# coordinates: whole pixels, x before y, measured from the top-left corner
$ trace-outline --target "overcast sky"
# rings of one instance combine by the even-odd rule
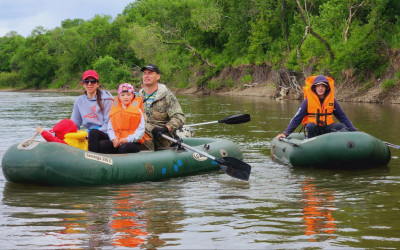
[[[15,31],[19,34],[26,37],[31,34],[32,30],[39,26],[43,26],[46,30],[50,30],[56,27],[60,27],[62,20],[80,18],[86,20],[93,18],[95,14],[105,15],[109,15],[114,18],[119,14],[121,14],[125,7],[135,0],[0,0],[0,37],[5,35],[11,31]]]

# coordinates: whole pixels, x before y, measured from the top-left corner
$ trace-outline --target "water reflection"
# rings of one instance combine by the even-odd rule
[[[112,244],[116,246],[133,247],[137,247],[145,242],[144,236],[147,236],[148,234],[146,230],[147,225],[146,214],[139,216],[135,211],[139,210],[143,205],[141,201],[130,191],[123,190],[121,191],[117,191],[117,195],[114,201],[113,200],[115,212],[113,215],[110,227],[113,231],[113,239]]]
[[[336,227],[335,220],[333,217],[332,212],[335,211],[335,200],[334,193],[328,189],[325,188],[321,189],[317,188],[312,178],[309,178],[302,182],[302,193],[303,197],[301,201],[304,203],[303,208],[303,218],[305,222],[305,235],[307,236],[332,234],[336,231]],[[308,239],[311,241],[315,241],[317,240],[313,237]]]
[[[149,184],[142,186],[85,187],[84,189],[71,187],[51,187],[10,183],[5,183],[2,202],[7,207],[6,217],[8,221],[2,223],[2,231],[6,231],[8,237],[30,237],[34,236],[41,237],[40,243],[33,241],[32,246],[48,246],[54,248],[69,248],[74,246],[99,247],[105,246],[157,248],[167,245],[174,245],[177,239],[169,238],[168,242],[160,237],[161,234],[178,232],[183,226],[178,222],[185,218],[182,206],[177,200],[178,191],[173,189],[166,190],[163,183]],[[17,243],[15,246],[22,246]]]

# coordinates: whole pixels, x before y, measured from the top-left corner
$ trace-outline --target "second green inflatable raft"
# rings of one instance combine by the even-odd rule
[[[279,141],[274,137],[271,147],[271,157],[275,160],[297,167],[359,167],[381,166],[386,165],[390,160],[391,156],[389,148],[380,140],[366,133],[360,132],[334,132],[307,139],[306,140],[304,133],[294,133],[288,136],[288,140]]]

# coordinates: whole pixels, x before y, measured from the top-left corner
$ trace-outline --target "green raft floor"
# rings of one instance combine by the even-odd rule
[[[293,133],[288,136],[289,142],[279,141],[275,138],[271,142],[271,156],[273,160],[296,167],[319,167],[360,168],[375,166],[384,166],[388,164],[391,158],[391,154],[389,148],[380,140],[364,132],[334,132],[307,139],[306,140],[304,133]]]
[[[7,150],[2,159],[2,168],[4,176],[9,182],[30,183],[61,186],[68,185],[99,185],[122,184],[149,181],[157,181],[168,178],[178,177],[219,170],[219,164],[195,152],[176,148],[158,151],[144,151],[132,154],[102,154],[90,152],[59,143],[34,141],[30,146],[24,148],[21,143],[14,144]],[[243,159],[242,153],[237,145],[229,140],[206,138],[185,138],[184,143],[218,158],[228,156]]]

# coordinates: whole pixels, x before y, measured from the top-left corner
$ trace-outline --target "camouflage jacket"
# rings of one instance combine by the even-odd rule
[[[151,131],[155,127],[159,127],[163,126],[168,125],[172,128],[170,136],[175,137],[176,135],[176,130],[180,129],[184,124],[185,120],[185,116],[177,99],[173,93],[163,84],[159,83],[157,92],[154,100],[150,106],[149,114],[145,115],[146,119],[146,131],[149,136],[152,137]],[[170,141],[160,138],[164,140],[160,140],[161,144],[163,144],[159,146],[170,146]],[[144,89],[141,89],[138,94],[138,96],[144,97]],[[149,148],[154,150],[154,145],[150,145]]]

